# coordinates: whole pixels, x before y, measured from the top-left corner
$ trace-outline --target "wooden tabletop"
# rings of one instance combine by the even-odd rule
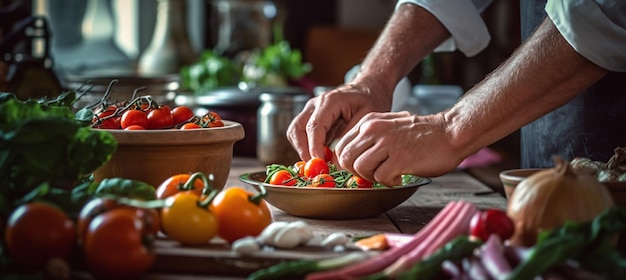
[[[440,177],[432,178],[432,183],[422,187],[411,197],[400,205],[386,213],[373,218],[353,220],[324,220],[308,219],[291,216],[272,206],[273,220],[278,221],[288,221],[303,220],[313,227],[316,237],[320,239],[334,232],[342,232],[354,237],[368,236],[379,233],[416,233],[425,225],[450,201],[463,200],[474,203],[478,208],[506,208],[506,200],[500,193],[493,190],[464,171],[455,171]],[[301,248],[294,250],[261,251],[250,256],[240,256],[230,250],[229,246],[218,240],[207,246],[190,248],[184,248],[172,241],[161,239],[157,242],[157,260],[150,273],[145,275],[146,279],[241,279],[246,277],[251,271],[287,260],[305,258],[326,258],[343,253],[320,248]],[[238,179],[241,174],[266,170],[264,166],[254,158],[239,158],[235,157],[226,187],[236,186],[249,187]]]

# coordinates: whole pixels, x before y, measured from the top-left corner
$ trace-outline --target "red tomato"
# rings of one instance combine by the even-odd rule
[[[89,225],[93,219],[97,216],[113,209],[124,207],[134,209],[136,215],[142,219],[150,227],[152,234],[157,234],[160,229],[160,219],[157,209],[146,209],[134,208],[129,206],[118,204],[115,200],[106,198],[94,198],[84,205],[79,214],[77,220],[77,231],[79,244],[83,243],[88,230]]]
[[[174,125],[174,121],[171,114],[169,106],[161,106],[158,108],[156,108],[150,111],[147,116],[147,124],[146,129],[161,129],[169,127]]]
[[[174,195],[182,191],[190,191],[195,194],[199,197],[202,196],[205,186],[205,182],[198,175],[186,174],[178,174],[171,176],[161,183],[156,189],[156,199],[163,199]],[[187,183],[192,176],[193,176],[194,181],[188,185]]]
[[[333,152],[329,147],[325,146],[324,147],[324,160],[327,162],[331,162],[333,158]]]
[[[202,119],[203,125],[203,126],[208,127],[220,127],[224,126],[221,116],[215,112],[211,111],[204,115]]]
[[[358,176],[354,175],[353,176],[349,178],[346,184],[346,187],[349,188],[371,188],[373,187],[373,183]]]
[[[318,158],[312,158],[306,162],[304,169],[304,176],[310,178],[312,178],[320,174],[328,174],[329,172],[329,168],[327,163],[324,159]]]
[[[312,180],[312,182],[311,187],[328,188],[333,188],[337,185],[336,184],[333,177],[331,175],[327,174],[320,174],[315,176]]]
[[[156,256],[153,246],[153,236],[146,224],[136,213],[135,209],[122,207],[113,209],[97,216],[90,222],[83,247],[88,271],[98,278],[107,279],[136,279],[152,266]]]
[[[123,129],[126,130],[146,130],[145,127],[143,127],[139,125],[131,125]]]
[[[115,107],[111,107],[99,113],[93,118],[92,122],[94,127],[104,129],[121,129],[121,118],[117,116],[115,117],[110,117],[116,113]]]
[[[195,123],[186,123],[180,127],[181,130],[194,129],[198,129],[202,127]]]
[[[289,171],[285,170],[279,170],[272,174],[269,183],[275,185],[279,185],[292,186],[296,184],[297,180],[293,177]]]
[[[171,114],[173,119],[174,124],[179,124],[189,120],[190,119],[196,115],[193,112],[189,107],[185,106],[177,106],[171,110]]]
[[[505,211],[497,209],[489,209],[477,212],[472,218],[470,222],[470,234],[475,237],[477,237],[484,241],[486,241],[491,234],[496,234],[500,237],[502,241],[509,239],[513,234],[515,229],[513,221],[510,218]]]
[[[147,127],[148,122],[147,121],[147,117],[145,112],[138,110],[127,110],[129,111],[125,111],[122,115],[120,124],[123,130],[131,126],[135,125],[143,127]]]
[[[294,170],[297,171],[299,176],[304,176],[304,171],[306,163],[305,161],[299,161],[294,164]]]
[[[20,206],[11,213],[7,222],[5,234],[5,240],[6,248],[11,259],[24,268],[39,269],[44,268],[48,261],[54,258],[67,258],[70,254],[76,243],[76,230],[74,222],[60,209],[50,204],[41,202],[32,202]]]
[[[240,187],[230,187],[220,191],[213,200],[210,207],[211,212],[216,216],[219,222],[218,232],[218,236],[230,243],[245,236],[257,236],[272,222],[272,218],[270,210],[264,199],[256,194],[247,191]]]

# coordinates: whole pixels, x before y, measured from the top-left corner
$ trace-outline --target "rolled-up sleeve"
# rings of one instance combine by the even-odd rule
[[[626,1],[620,0],[611,1],[607,0],[598,0],[594,1],[584,0],[548,0],[545,11],[565,39],[577,52],[597,65],[611,71],[626,72]]]
[[[396,5],[396,9],[401,5],[411,3],[422,7],[434,15],[447,29],[450,33],[451,37],[434,50],[437,51],[453,51],[457,49],[469,57],[476,55],[488,45],[491,38],[488,30],[480,14],[485,8],[491,4],[492,0],[399,0]]]

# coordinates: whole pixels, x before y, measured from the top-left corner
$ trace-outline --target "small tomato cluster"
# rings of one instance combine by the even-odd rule
[[[334,156],[333,151],[325,146],[325,158],[312,158],[307,161],[299,161],[290,166],[286,166],[278,164],[274,164],[267,166],[266,172],[267,176],[265,182],[274,185],[301,187],[334,188],[364,188],[387,187],[377,182],[371,182],[349,172],[345,170],[337,170],[336,166],[330,162]]]
[[[201,128],[220,127],[224,126],[221,116],[215,112],[210,111],[201,116],[196,116],[192,110],[186,106],[178,106],[171,108],[166,105],[159,105],[153,100],[151,96],[141,96],[128,101],[111,104],[103,101],[93,110],[92,127],[103,129],[115,129],[134,130],[169,129],[173,128],[180,129],[194,129]]]
[[[212,176],[197,172],[192,174],[177,174],[170,177],[153,190],[154,199],[149,200],[115,195],[94,197],[81,207],[77,215],[71,215],[55,205],[41,201],[28,202],[15,209],[7,219],[4,234],[4,242],[9,260],[19,266],[19,271],[29,272],[36,271],[62,271],[66,277],[58,276],[51,277],[62,279],[69,277],[71,260],[77,256],[81,256],[89,273],[99,279],[136,279],[151,268],[156,259],[155,242],[160,234],[183,245],[205,245],[217,236],[230,243],[247,236],[257,236],[273,221],[269,207],[264,198],[264,189],[259,193],[250,192],[241,187],[232,187],[220,190],[214,189],[209,185]]]

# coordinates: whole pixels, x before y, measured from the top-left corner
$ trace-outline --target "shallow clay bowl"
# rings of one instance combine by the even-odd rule
[[[224,126],[220,127],[185,130],[168,129],[156,130],[108,130],[118,142],[118,147],[112,156],[111,160],[94,172],[95,180],[99,181],[103,179],[116,177],[143,181],[156,187],[166,179],[175,174],[201,172],[214,175],[215,179],[212,186],[220,190],[225,184],[230,171],[232,160],[234,143],[244,138],[244,130],[241,124],[232,121],[224,120]]]
[[[241,181],[250,185],[260,192],[260,185],[267,190],[266,201],[290,215],[307,218],[340,220],[370,218],[381,214],[396,207],[413,195],[419,187],[428,184],[432,180],[424,178],[415,183],[409,185],[386,188],[373,188],[369,189],[361,188],[323,188],[283,186],[264,183],[266,176],[265,171],[261,172],[243,174],[239,177]]]
[[[539,171],[545,169],[537,168],[533,168],[529,169],[515,169],[502,171],[499,176],[504,188],[507,199],[509,198],[514,191],[516,186],[523,180],[529,176]],[[609,182],[602,182],[602,184],[606,186],[611,194],[616,204],[622,205],[626,205],[626,182],[611,181]]]

